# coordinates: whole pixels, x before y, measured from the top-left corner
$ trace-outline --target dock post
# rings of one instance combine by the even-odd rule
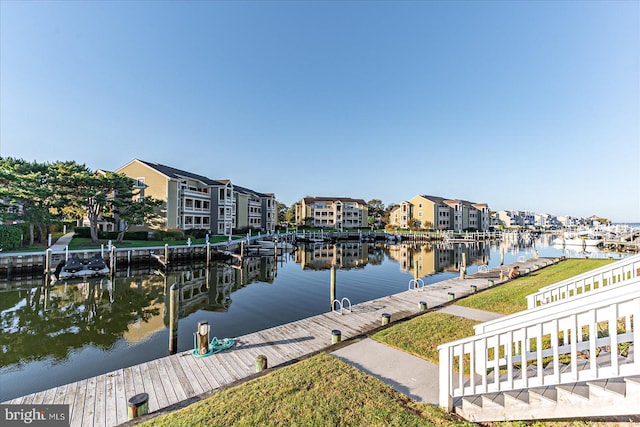
[[[500,257],[500,264],[501,266],[504,265],[504,247],[501,248]]]
[[[128,420],[134,419],[140,416],[147,415],[148,413],[148,403],[149,395],[146,393],[141,393],[134,396],[128,400]]]
[[[179,292],[179,285],[175,282],[170,288],[170,320],[169,324],[170,328],[169,341],[169,354],[175,354],[177,351],[178,321]]]
[[[44,252],[46,252],[45,259],[45,273],[48,274],[51,272],[51,260],[52,252],[50,248],[49,248]]]
[[[466,253],[463,252],[462,255],[462,259],[460,267],[460,278],[463,279],[465,278],[466,270]]]
[[[201,356],[209,352],[209,325],[207,321],[202,321],[198,323],[196,334],[197,338],[197,342],[198,352]]]
[[[334,308],[334,302],[336,299],[336,272],[335,265],[332,265],[330,269],[330,301],[332,312]]]
[[[336,344],[340,342],[341,342],[341,331],[339,330],[332,330],[332,344]]]
[[[210,264],[211,256],[211,246],[209,241],[207,241],[206,246],[206,262],[207,268]]]
[[[257,355],[255,359],[255,368],[256,372],[259,372],[263,370],[267,369],[267,357],[264,355]]]
[[[164,250],[164,255],[165,269],[169,262],[169,260],[168,255],[169,257],[168,243],[165,243]]]
[[[383,313],[381,319],[381,320],[383,326],[389,324],[391,320],[391,314],[387,313]]]

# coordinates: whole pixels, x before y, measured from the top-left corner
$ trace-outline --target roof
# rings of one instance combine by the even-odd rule
[[[480,206],[484,205],[485,206],[489,206],[485,203],[478,203],[464,200],[456,199],[449,199],[437,196],[423,195],[419,195],[422,197],[435,203],[456,204],[460,203],[464,205]]]
[[[368,204],[362,199],[357,199],[346,197],[306,197],[303,199],[305,204],[310,204],[315,202],[324,201],[332,201],[350,202],[362,204],[366,206]]]
[[[255,195],[262,198],[270,198],[274,197],[274,193],[261,193],[254,190],[243,187],[242,186],[234,185],[234,191],[236,191],[245,194],[250,194]]]
[[[190,172],[157,163],[153,163],[137,159],[142,163],[155,170],[165,175],[170,178],[177,179],[187,178],[192,179],[198,180],[208,185],[226,185],[232,181],[228,180],[213,180],[207,177]]]

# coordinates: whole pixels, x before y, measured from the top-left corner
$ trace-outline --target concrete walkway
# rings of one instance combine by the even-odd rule
[[[366,338],[337,350],[332,354],[369,375],[376,377],[399,392],[418,402],[438,405],[438,382],[439,378],[438,365],[369,338]],[[437,311],[482,322],[498,318],[503,315],[485,311],[453,305],[452,304]]]
[[[57,241],[53,243],[50,247],[53,253],[64,252],[67,247],[71,241],[75,233],[74,232],[70,232],[66,234],[65,234],[59,238],[58,239]]]

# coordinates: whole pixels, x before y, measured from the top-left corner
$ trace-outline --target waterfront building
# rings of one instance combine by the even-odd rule
[[[263,230],[267,232],[273,232],[275,228],[277,216],[275,195],[272,193],[263,194],[237,185],[234,188],[236,196],[236,225],[237,229],[252,229]]]
[[[457,199],[448,199],[438,196],[418,195],[409,200],[402,202],[390,211],[390,224],[400,228],[408,228],[450,230],[458,232],[467,230],[488,231],[490,224],[489,208],[487,204],[471,202]]]
[[[262,221],[263,217],[275,218],[275,195],[258,193],[242,187],[243,194],[252,193],[256,196],[250,202],[246,200],[246,209],[237,210],[236,190],[230,180],[214,180],[207,177],[161,164],[135,159],[115,171],[134,179],[142,197],[151,196],[164,202],[159,211],[160,219],[152,228],[190,230],[195,229],[207,230],[213,235],[230,235],[238,226],[238,222],[249,224],[249,213],[252,208],[252,221],[256,228],[267,231],[273,231],[275,221]],[[269,208],[273,205],[272,211],[262,209],[263,204]],[[255,219],[261,218],[260,223]]]
[[[299,225],[305,224],[310,221],[309,225],[315,227],[325,227],[341,229],[344,228],[356,228],[368,226],[368,204],[362,199],[356,199],[345,197],[306,197],[295,204],[295,222]]]

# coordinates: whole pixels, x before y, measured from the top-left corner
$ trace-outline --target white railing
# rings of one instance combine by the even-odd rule
[[[593,270],[587,272],[542,288],[537,292],[527,296],[527,305],[528,309],[534,308],[538,306],[572,298],[584,293],[593,291],[606,286],[616,285],[635,278],[640,277],[640,255],[635,255]]]
[[[567,312],[572,312],[591,305],[595,303],[597,305],[600,301],[616,299],[630,294],[636,288],[640,287],[640,277],[633,280],[629,280],[622,282],[615,286],[608,286],[599,288],[592,291],[578,294],[557,304],[546,304],[504,316],[478,324],[474,326],[474,331],[476,335],[504,330],[517,327],[540,319],[544,319],[560,315]]]
[[[448,410],[452,409],[454,398],[481,394],[562,384],[640,374],[640,357],[627,357],[626,352],[633,351],[635,342],[640,342],[640,329],[637,322],[640,317],[640,279],[635,279],[635,286],[625,294],[598,300],[571,310],[566,309],[556,314],[522,323],[509,329],[484,333],[439,346],[439,404]]]

